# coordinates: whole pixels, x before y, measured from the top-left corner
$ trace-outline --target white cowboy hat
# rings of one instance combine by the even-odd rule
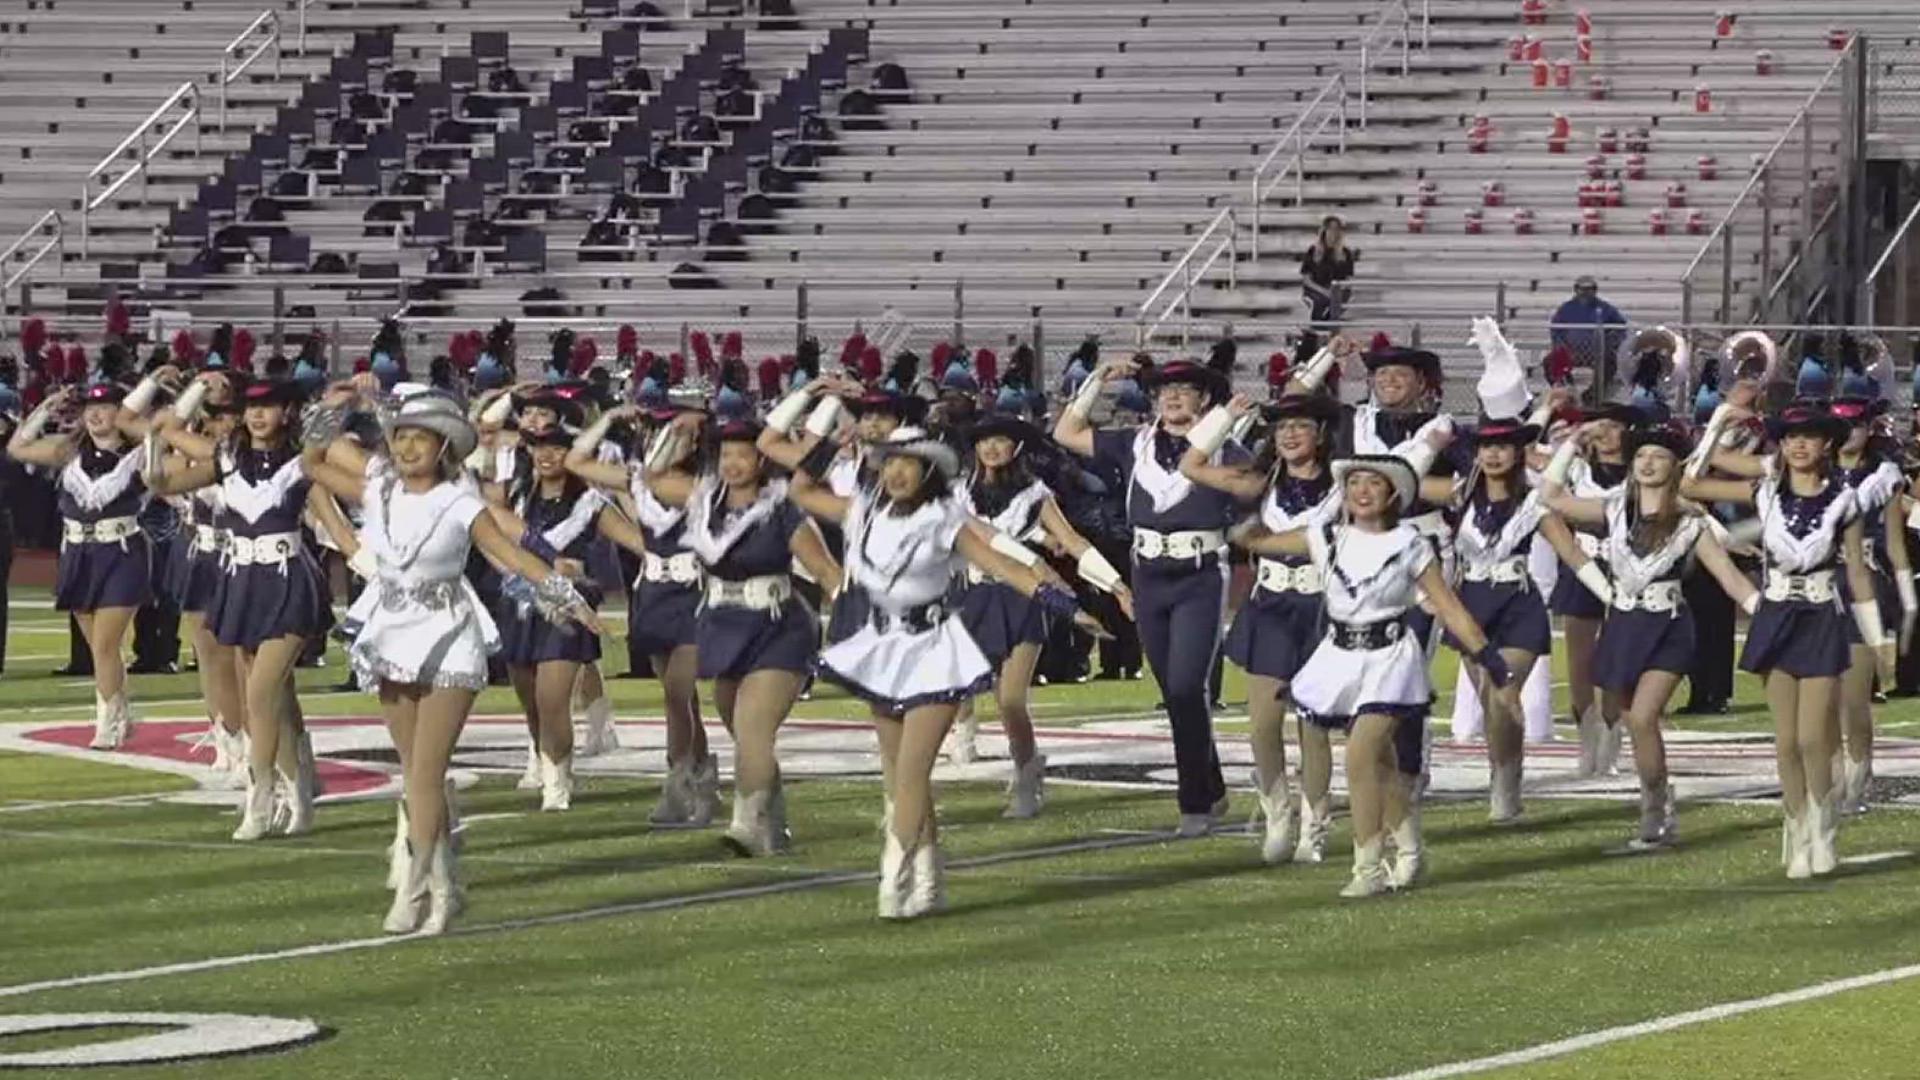
[[[1410,463],[1402,457],[1392,454],[1358,454],[1336,460],[1330,464],[1335,487],[1343,486],[1348,475],[1354,472],[1370,472],[1385,477],[1394,487],[1399,510],[1403,513],[1412,507],[1418,497],[1419,479]]]
[[[453,399],[437,391],[428,391],[415,394],[400,402],[388,421],[389,431],[405,428],[417,428],[433,432],[445,439],[448,454],[453,461],[461,462],[473,453],[478,441],[477,433],[464,411]]]
[[[922,428],[911,426],[900,426],[893,431],[883,440],[869,447],[878,458],[899,454],[917,457],[939,472],[949,481],[959,474],[959,460],[954,450],[944,442],[934,437]]]

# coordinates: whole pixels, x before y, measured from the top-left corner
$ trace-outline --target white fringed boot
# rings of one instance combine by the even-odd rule
[[[1268,865],[1276,865],[1288,862],[1294,858],[1296,847],[1296,825],[1295,810],[1286,776],[1282,772],[1259,797],[1264,823],[1262,846],[1262,861]]]
[[[1013,775],[1008,786],[1009,801],[1001,816],[1008,819],[1030,819],[1039,815],[1044,805],[1044,783],[1046,760],[1044,755],[1037,753],[1024,764],[1014,766]]]

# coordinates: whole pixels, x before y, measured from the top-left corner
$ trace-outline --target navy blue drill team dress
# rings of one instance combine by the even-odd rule
[[[668,655],[676,648],[695,644],[697,613],[701,604],[703,571],[697,555],[684,545],[685,509],[665,506],[655,498],[638,469],[631,469],[629,489],[636,511],[636,522],[645,537],[646,554],[634,583],[628,613],[630,639],[644,656],[655,657]]]
[[[1043,644],[1047,639],[1048,621],[1042,607],[1016,589],[968,564],[961,576],[962,586],[959,604],[960,622],[991,664],[997,667],[1019,644]],[[1044,535],[1039,516],[1051,492],[1046,484],[1035,479],[1019,489],[1004,485],[969,484],[959,493],[960,505],[968,514],[984,520],[1009,537],[1024,542]]]
[[[1255,560],[1256,587],[1236,615],[1223,645],[1226,657],[1249,674],[1290,682],[1318,645],[1324,626],[1324,583],[1310,557],[1284,558],[1261,556]],[[1328,497],[1332,489],[1331,473],[1323,468],[1318,476],[1305,479],[1292,476],[1283,469],[1261,504],[1261,523],[1270,533],[1279,534],[1316,525],[1336,510]]]
[[[600,659],[599,636],[571,621],[553,624],[531,607],[524,607],[512,597],[502,597],[494,611],[501,642],[499,659],[512,666],[534,666],[544,662],[563,661],[584,664]],[[605,497],[571,479],[556,499],[540,496],[537,484],[517,500],[513,509],[529,530],[540,535],[559,557],[587,562],[599,517],[607,505]],[[589,605],[597,609],[605,593],[597,582],[590,577],[574,582]]]
[[[64,523],[55,592],[57,610],[87,612],[105,608],[138,608],[149,601],[152,581],[151,548],[135,519],[149,496],[139,470],[144,455],[136,449],[112,451],[99,448],[90,438],[82,437],[73,457],[57,474],[57,506]]]
[[[1683,596],[1681,584],[1689,557],[1706,525],[1703,516],[1683,513],[1663,538],[1649,534],[1636,539],[1636,527],[1627,517],[1627,493],[1618,490],[1604,499],[1608,530],[1601,549],[1612,569],[1613,602],[1597,639],[1592,665],[1592,681],[1597,686],[1630,696],[1644,674],[1654,670],[1681,676],[1692,672],[1697,640],[1694,618]]]
[[[1486,497],[1483,488],[1477,488],[1457,512],[1454,533],[1461,578],[1457,591],[1460,601],[1496,648],[1523,650],[1539,657],[1550,654],[1551,630],[1547,609],[1532,580],[1528,564],[1535,537],[1545,510],[1537,490],[1496,502]],[[1457,651],[1469,653],[1449,631],[1445,636],[1446,644]]]
[[[1739,663],[1741,670],[1762,674],[1777,670],[1798,679],[1840,676],[1849,666],[1849,618],[1839,585],[1842,573],[1842,533],[1858,512],[1852,488],[1833,476],[1817,495],[1794,495],[1770,465],[1767,476],[1756,483],[1755,498],[1761,521],[1765,577],[1760,605],[1752,619]]]
[[[1128,520],[1134,531],[1134,591],[1136,620],[1145,654],[1159,684],[1171,722],[1178,777],[1178,802],[1182,814],[1206,814],[1226,794],[1210,720],[1209,678],[1219,643],[1227,574],[1224,530],[1237,516],[1237,503],[1229,494],[1192,483],[1178,473],[1178,464],[1189,445],[1186,438],[1166,432],[1156,424],[1131,429],[1096,431],[1093,438],[1094,462],[1128,479]],[[1219,453],[1219,463],[1230,466],[1244,465],[1250,455],[1231,441]],[[1177,554],[1164,545],[1166,536],[1199,534],[1198,538],[1182,540]]]
[[[288,636],[305,637],[324,626],[329,613],[322,573],[300,530],[310,484],[298,453],[291,446],[265,450],[245,447],[221,452],[216,460],[216,481],[226,505],[227,541],[223,575],[206,612],[208,623],[220,644],[252,650],[267,642]]]
[[[1558,574],[1548,600],[1549,611],[1554,615],[1599,621],[1608,613],[1598,597],[1565,566]],[[1584,499],[1603,499],[1622,487],[1629,471],[1628,465],[1576,460],[1567,488],[1569,496]],[[1575,530],[1575,540],[1606,572],[1605,539],[1592,533]]]
[[[791,537],[811,520],[787,499],[785,480],[766,481],[753,505],[736,509],[725,506],[725,486],[710,477],[696,486],[689,500],[685,540],[704,562],[707,575],[706,594],[696,622],[699,679],[738,679],[758,670],[781,670],[803,675],[811,671],[820,640],[813,614],[791,590]],[[761,604],[743,602],[747,590],[773,590],[776,602]]]

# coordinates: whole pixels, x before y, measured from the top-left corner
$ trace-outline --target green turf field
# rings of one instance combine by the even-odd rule
[[[1778,867],[1778,811],[1763,802],[1682,806],[1680,850],[1642,858],[1614,854],[1630,822],[1622,802],[1534,799],[1523,828],[1494,829],[1477,799],[1428,807],[1429,881],[1411,894],[1356,904],[1336,898],[1348,872],[1344,821],[1325,866],[1263,868],[1249,836],[1169,842],[1172,802],[1166,791],[1053,783],[1042,819],[1003,822],[998,785],[948,784],[941,794],[951,910],[906,926],[873,918],[879,792],[869,779],[801,779],[789,791],[795,854],[754,863],[726,858],[714,832],[654,831],[645,822],[658,784],[645,776],[586,776],[570,813],[542,815],[498,772],[461,796],[469,909],[446,939],[397,941],[380,935],[389,803],[326,804],[310,837],[234,845],[228,810],[167,801],[182,779],[73,757],[0,753],[0,1013],[230,1012],[315,1020],[325,1038],[271,1054],[99,1071],[110,1077],[1059,1077],[1387,1078],[1920,962],[1920,870],[1912,811],[1883,808],[1842,832],[1849,864],[1831,881],[1788,883]],[[1611,1042],[1483,1074],[1500,1077],[1902,1077],[1920,1074],[1920,978]],[[86,684],[34,674],[64,660],[64,627],[48,612],[16,610],[0,722],[85,718],[91,702]],[[1038,718],[1051,725],[1153,715],[1155,690],[1145,682],[1037,688]],[[194,715],[200,702],[191,676],[136,678],[136,705],[150,715]],[[334,666],[300,674],[310,716],[369,714],[367,697],[318,693],[340,677]],[[0,1038],[0,1056],[123,1037],[150,1029],[126,1027]],[[1728,718],[1678,718],[1683,730],[1765,730],[1754,685],[1741,679],[1741,708]],[[650,682],[612,681],[623,716],[658,707]],[[852,703],[823,692],[800,716],[854,719]],[[1894,734],[1920,710],[1898,700],[1880,713]],[[508,713],[511,696],[491,691],[480,708]],[[1229,822],[1246,821],[1253,799],[1238,793]]]

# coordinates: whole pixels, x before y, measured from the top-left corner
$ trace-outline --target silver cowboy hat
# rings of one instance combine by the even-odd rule
[[[951,481],[959,474],[959,458],[952,448],[923,429],[910,426],[900,426],[883,440],[870,446],[870,451],[881,459],[895,454],[918,457]]]
[[[473,453],[478,441],[477,432],[458,403],[436,390],[414,394],[400,402],[391,415],[387,425],[390,431],[405,428],[417,428],[433,432],[445,440],[448,453],[455,462],[463,461]]]

